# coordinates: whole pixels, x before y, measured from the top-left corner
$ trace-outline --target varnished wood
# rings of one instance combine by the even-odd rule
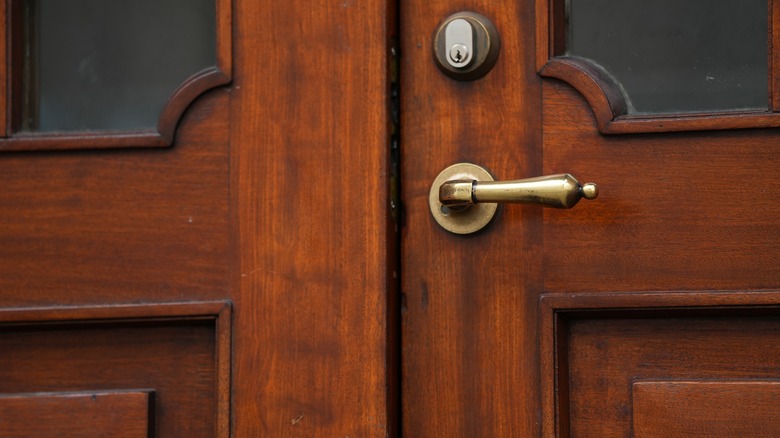
[[[162,410],[169,412],[158,419],[159,432],[173,436],[228,436],[230,425],[231,322],[226,304],[203,302],[230,299],[234,250],[231,224],[228,133],[229,122],[227,90],[216,90],[201,97],[183,116],[173,149],[150,151],[133,150],[48,152],[20,152],[0,154],[0,178],[4,188],[0,193],[0,337],[4,373],[0,392],[75,391],[98,388],[120,389],[150,387],[162,393]]]
[[[10,123],[9,116],[11,112],[9,106],[8,91],[12,84],[9,74],[9,63],[8,37],[9,31],[0,32],[0,60],[7,60],[0,68],[0,137],[6,137],[8,134],[8,127]],[[9,12],[6,0],[0,1],[0,23],[7,23]]]
[[[774,0],[769,0],[768,10],[769,18],[768,22],[770,27],[770,42],[768,50],[769,68],[770,74],[768,80],[770,95],[769,103],[772,111],[780,111],[780,1]]]
[[[541,299],[541,329],[540,333],[542,398],[542,437],[569,437],[571,420],[570,358],[569,321],[591,321],[599,319],[624,319],[627,324],[637,326],[645,318],[657,318],[661,324],[673,317],[682,318],[720,318],[721,324],[727,331],[730,325],[739,324],[738,320],[730,321],[729,316],[753,323],[744,317],[764,318],[777,315],[777,308],[780,304],[780,293],[776,290],[745,292],[730,291],[712,292],[699,291],[570,293],[545,294]],[[713,369],[706,369],[710,374],[697,374],[696,363],[682,357],[678,362],[679,366],[687,366],[690,378],[712,375]],[[736,350],[724,349],[717,339],[712,341],[713,348],[728,360]],[[617,420],[613,416],[605,415],[602,424],[607,428]],[[674,340],[652,347],[674,349]],[[625,342],[620,334],[612,334],[612,342],[618,344]],[[598,354],[600,342],[590,346],[593,354]],[[607,376],[599,370],[592,369],[593,376]],[[651,330],[647,335],[654,337],[657,332]],[[755,414],[745,413],[745,419]],[[725,367],[721,372],[726,373],[730,370]],[[712,324],[715,330],[724,330]],[[621,360],[618,353],[614,361]],[[680,333],[679,341],[685,337]],[[646,421],[653,422],[649,416]],[[668,356],[674,358],[674,353]]]
[[[216,26],[216,69],[224,78],[223,84],[229,83],[232,77],[234,57],[233,54],[233,42],[234,38],[233,27],[233,14],[234,0],[215,0]]]
[[[110,304],[230,299],[231,244],[229,166],[227,135],[229,124],[227,90],[217,90],[200,100],[185,116],[174,147],[166,150],[16,153],[0,154],[0,243],[0,307],[22,307],[56,305]]]
[[[183,113],[195,99],[208,90],[215,87],[226,84],[230,82],[230,77],[229,72],[224,72],[218,67],[210,67],[194,74],[175,90],[161,113],[157,126],[158,135],[163,139],[166,145],[172,144],[176,127]]]
[[[633,424],[632,382],[647,380],[661,381],[702,380],[727,383],[737,380],[776,380],[780,346],[776,340],[780,324],[777,315],[736,315],[669,317],[663,316],[655,318],[646,311],[636,320],[629,315],[606,318],[569,318],[565,329],[568,335],[568,373],[558,377],[570,379],[569,405],[570,414],[568,418],[559,417],[558,422],[570,422],[571,436],[593,437],[629,435]],[[759,413],[748,406],[743,406],[731,415],[732,421],[741,421],[745,427],[750,427],[750,418]],[[761,426],[754,423],[748,436],[756,436]],[[696,398],[692,396],[684,401],[692,408],[696,405]],[[760,395],[757,391],[753,396],[758,402]],[[644,411],[640,417],[653,414]]]
[[[544,82],[544,174],[568,172],[601,185],[598,201],[578,205],[576,212],[545,210],[544,250],[545,290],[549,292],[715,289],[736,290],[776,288],[780,279],[780,264],[776,263],[780,241],[780,180],[765,176],[775,174],[778,131],[763,130],[606,137],[599,134],[592,114],[586,102],[571,88],[558,82]]]
[[[616,134],[738,129],[780,127],[780,114],[775,113],[780,107],[780,84],[780,57],[778,53],[780,45],[780,5],[774,0],[768,2],[770,44],[768,56],[768,105],[766,111],[730,112],[694,114],[628,115],[626,102],[619,85],[599,68],[584,59],[566,57],[566,7],[563,0],[536,0],[535,32],[536,36],[536,65],[540,75],[562,80],[578,91],[589,103],[597,122],[598,130],[604,134]]]
[[[536,65],[537,71],[541,71],[552,58],[565,55],[566,51],[566,30],[567,24],[566,5],[562,2],[554,0],[535,0],[535,5]]]
[[[24,394],[6,395],[0,393],[0,435],[9,438],[22,438],[56,436],[61,437],[108,436],[122,438],[146,438],[155,436],[154,417],[154,391],[118,391],[108,392],[100,392]]]
[[[173,144],[175,132],[183,114],[195,100],[208,90],[230,82],[230,77],[215,66],[198,72],[186,80],[180,87],[173,91],[172,95],[161,112],[156,129],[146,129],[130,131],[55,133],[35,133],[21,132],[0,140],[0,151],[33,151],[138,148],[166,147]]]
[[[780,398],[780,382],[774,381],[642,381],[634,382],[632,386],[633,412],[633,436],[637,438],[652,437],[684,438],[694,436],[721,437],[774,437],[780,434],[780,419],[777,415],[778,402]]]
[[[228,330],[230,308],[223,303],[200,303],[195,305],[183,304],[96,307],[4,310],[0,331],[0,348],[4,353],[0,358],[0,393],[10,396],[29,393],[54,392],[81,392],[98,389],[127,390],[142,388],[155,391],[159,396],[154,417],[160,436],[174,435],[178,436],[227,437],[229,420],[226,404],[229,400],[228,375],[229,358],[224,353],[231,348]]]
[[[479,235],[457,236],[444,231],[432,220],[427,202],[430,185],[441,170],[456,162],[469,162],[488,167],[498,179],[513,179],[538,175],[541,170],[540,142],[539,79],[535,72],[534,13],[532,1],[519,2],[418,0],[401,3],[402,43],[402,98],[403,196],[406,213],[406,228],[403,234],[403,366],[404,436],[507,436],[530,437],[538,435],[537,299],[540,264],[541,210],[534,208],[505,208],[497,220]],[[433,60],[431,37],[442,18],[461,10],[477,11],[494,22],[503,40],[497,64],[484,78],[470,82],[459,82],[442,75]]]
[[[560,79],[576,89],[587,101],[591,108],[599,126],[599,130],[603,132],[615,118],[626,115],[628,111],[628,105],[618,83],[602,69],[592,63],[577,58],[563,57],[558,57],[548,61],[540,71],[540,75],[546,77]]]
[[[64,134],[60,133],[27,133],[23,132],[14,134],[0,142],[0,151],[8,152],[25,151],[81,150],[95,149],[134,148],[157,148],[169,146],[169,142],[155,129],[144,129],[142,130],[129,131],[71,133]]]
[[[389,387],[387,312],[392,273],[388,258],[393,244],[389,239],[389,117],[387,96],[390,16],[387,2],[377,0],[325,2],[294,0],[282,2],[239,1],[236,5],[234,25],[236,61],[231,105],[232,185],[241,252],[235,304],[234,432],[236,436],[383,436],[397,434],[396,425],[388,423],[388,400],[395,388]]]
[[[159,431],[167,436],[227,436],[229,415],[232,436],[384,436],[398,434],[397,353],[394,314],[397,310],[394,227],[389,214],[388,42],[395,20],[391,1],[343,2],[312,6],[311,2],[259,2],[218,0],[218,32],[232,35],[234,50],[218,51],[219,70],[232,75],[232,86],[207,92],[185,110],[169,149],[130,149],[125,147],[162,145],[154,132],[101,136],[19,136],[5,143],[6,153],[0,155],[0,267],[0,314],[15,336],[5,336],[0,361],[13,359],[14,377],[20,385],[2,387],[5,392],[71,390],[98,383],[116,388],[136,387],[139,373],[161,380],[152,385],[168,403],[159,419]],[[175,303],[212,301],[233,300],[236,318],[232,328],[228,318],[195,317],[180,325]],[[102,374],[74,359],[85,360],[125,349],[134,351],[114,359],[112,371]],[[150,313],[139,322],[121,309],[140,302]],[[41,363],[58,364],[44,369],[29,367],[19,359],[28,354]],[[178,373],[148,371],[171,363],[174,355],[182,368]],[[222,12],[234,2],[236,20],[228,21]],[[50,317],[45,329],[22,329],[37,322]],[[192,385],[187,379],[193,370],[203,381]],[[81,150],[99,145],[116,149],[109,151]],[[232,381],[232,393],[222,391]]]
[[[162,322],[205,321],[213,323],[215,339],[214,361],[216,389],[216,397],[212,401],[216,406],[216,435],[220,437],[229,436],[230,424],[231,328],[231,306],[229,302],[221,301],[212,302],[202,301],[193,303],[160,303],[141,305],[111,305],[95,307],[89,306],[34,308],[0,308],[0,332],[4,324],[10,328],[14,322],[18,325],[44,325],[56,323],[74,323],[98,325],[106,322],[132,324],[144,324],[154,322]]]
[[[631,384],[638,379],[736,381],[742,379],[776,380],[777,331],[780,233],[780,184],[774,176],[777,116],[771,113],[711,114],[641,118],[627,115],[613,84],[549,58],[564,54],[554,42],[563,40],[559,26],[549,23],[564,17],[545,0],[520,2],[415,2],[402,4],[403,52],[403,95],[404,196],[407,217],[403,240],[404,431],[411,436],[630,436],[632,432]],[[599,198],[566,211],[506,206],[489,228],[470,236],[453,236],[440,229],[429,215],[427,197],[430,183],[441,170],[455,162],[471,162],[489,167],[499,180],[567,172],[600,185]],[[477,82],[455,82],[437,73],[428,40],[440,18],[460,10],[473,10],[494,19],[502,37],[502,51],[495,69]],[[549,69],[543,79],[533,74],[536,68]],[[542,294],[541,318],[534,312]],[[740,421],[736,410],[731,421]]]
[[[137,148],[167,147],[173,145],[176,129],[185,111],[204,93],[211,89],[230,82],[230,76],[218,67],[210,67],[194,74],[176,89],[162,110],[156,129],[145,129],[129,131],[109,131],[77,132],[69,133],[25,132],[14,134],[7,138],[0,140],[0,151],[32,151]]]
[[[230,303],[218,301],[213,302],[202,301],[191,303],[177,303],[167,302],[141,305],[135,304],[95,306],[74,306],[70,307],[62,306],[51,307],[17,308],[8,307],[0,309],[0,324],[7,323],[22,323],[26,322],[37,323],[83,321],[123,320],[124,319],[163,320],[167,318],[178,319],[196,319],[217,320],[221,318],[229,320],[230,316]]]
[[[699,114],[671,115],[653,115],[649,116],[628,114],[628,107],[619,85],[599,68],[585,60],[561,56],[549,60],[540,71],[540,75],[562,80],[575,89],[586,99],[596,120],[599,131],[604,134],[648,133],[711,130],[726,130],[752,128],[768,128],[780,126],[780,114],[767,111],[730,112]]]
[[[25,25],[25,14],[23,2],[17,1],[3,0],[4,12],[5,19],[3,23],[6,30],[3,34],[5,55],[5,63],[4,74],[6,80],[1,84],[4,88],[6,116],[4,120],[3,137],[9,137],[13,131],[20,129],[23,120],[28,119],[24,113],[22,99],[17,98],[25,87],[25,83],[29,83],[32,79],[32,59],[24,57]]]
[[[731,290],[715,291],[695,291],[670,290],[668,291],[642,291],[571,293],[560,293],[544,294],[540,300],[542,308],[543,318],[549,318],[555,311],[567,312],[579,310],[585,310],[595,312],[601,309],[622,309],[639,310],[643,308],[662,309],[679,309],[694,308],[714,310],[718,308],[730,309],[734,310],[765,307],[772,308],[780,305],[780,290],[754,290],[749,293],[743,293]]]

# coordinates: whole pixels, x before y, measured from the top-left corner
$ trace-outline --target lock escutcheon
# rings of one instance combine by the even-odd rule
[[[492,22],[483,15],[472,12],[459,12],[446,18],[438,28],[434,38],[434,53],[439,67],[444,73],[454,79],[466,81],[478,79],[486,74],[494,66],[498,56],[500,45],[498,34],[496,29]]]

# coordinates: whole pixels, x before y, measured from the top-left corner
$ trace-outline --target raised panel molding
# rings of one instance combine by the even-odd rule
[[[780,290],[729,292],[647,292],[547,294],[541,297],[541,326],[540,335],[543,436],[570,437],[630,436],[639,427],[651,435],[661,416],[673,415],[654,408],[654,400],[667,397],[656,392],[678,390],[691,393],[677,401],[678,407],[672,402],[665,403],[665,409],[692,409],[708,400],[710,412],[715,409],[732,430],[749,430],[748,436],[757,436],[768,427],[776,434],[780,429],[777,423],[761,420],[776,411],[777,384],[780,380],[780,343],[777,335],[780,331]],[[748,413],[742,405],[728,407],[731,403],[751,397],[762,401],[762,408]],[[649,388],[637,382],[706,382],[708,385],[671,388],[665,383]],[[697,427],[695,418],[687,425],[679,423],[682,427]],[[746,385],[745,381],[766,383],[759,385]],[[715,396],[724,400],[712,401]]]
[[[638,438],[649,438],[662,436],[666,438],[684,438],[694,436],[721,437],[774,437],[780,433],[780,418],[777,414],[777,410],[780,405],[780,381],[752,381],[727,380],[723,381],[637,381],[632,384],[633,414],[633,437]]]
[[[31,415],[51,404],[73,412],[73,419],[82,414],[83,401],[110,395],[105,401],[133,407],[126,420],[137,430],[141,423],[153,424],[160,436],[229,437],[230,369],[231,345],[230,323],[231,307],[229,301],[210,302],[25,309],[0,308],[0,400],[0,414],[4,408],[24,411]],[[0,435],[6,436],[2,431],[25,426],[18,423],[5,427],[0,420]],[[103,408],[95,407],[95,421],[101,423]],[[54,414],[52,421],[61,424],[70,420]]]
[[[108,391],[9,394],[0,394],[0,436],[7,438],[54,436],[61,438],[92,436],[99,437],[132,438],[155,437],[154,390],[117,390]]]

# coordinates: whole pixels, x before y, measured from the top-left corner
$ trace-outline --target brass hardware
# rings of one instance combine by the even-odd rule
[[[510,181],[493,181],[459,180],[446,181],[439,189],[439,198],[442,204],[447,206],[476,204],[481,203],[521,203],[536,204],[547,207],[568,209],[574,207],[581,198],[594,199],[598,196],[598,187],[591,182],[581,186],[575,178],[568,174],[554,175]]]
[[[448,17],[441,23],[434,37],[433,51],[439,67],[443,73],[456,80],[468,81],[477,79],[488,73],[495,64],[498,57],[500,46],[498,32],[492,22],[485,16],[472,12],[459,12]]]
[[[433,182],[429,195],[429,205],[434,218],[441,227],[455,234],[470,234],[478,231],[488,225],[497,213],[499,205],[495,203],[472,205],[457,205],[447,206],[442,204],[439,199],[439,188],[448,181],[455,180],[465,180],[494,181],[492,175],[485,169],[479,166],[461,163],[450,166],[442,171]]]
[[[583,198],[591,200],[598,196],[598,185],[591,183],[581,184],[570,174],[562,174],[509,181],[495,181],[484,168],[470,163],[459,163],[446,168],[436,179],[432,185],[429,200],[431,211],[438,223],[451,232],[459,234],[467,234],[475,232],[487,225],[496,213],[497,203],[515,203],[532,204],[548,207],[568,209],[573,207]],[[483,208],[492,205],[492,209]],[[486,217],[489,211],[491,216]],[[475,207],[479,209],[472,212]]]

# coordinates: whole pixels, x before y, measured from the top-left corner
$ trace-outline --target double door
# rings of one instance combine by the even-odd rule
[[[141,436],[770,436],[780,428],[774,415],[778,393],[780,185],[774,177],[778,140],[774,42],[775,2],[641,9],[641,2],[485,1],[214,2],[212,58],[173,85],[148,127],[46,130],[26,121],[44,106],[27,105],[36,64],[19,57],[27,2],[6,0],[5,139],[0,140],[0,429],[24,435],[39,426]],[[437,175],[457,162],[479,166],[498,182],[571,173],[583,185],[598,185],[596,199],[583,199],[571,209],[542,208],[536,195],[523,204],[506,204],[478,232],[460,234],[444,229],[435,217],[460,220],[490,203],[442,208]],[[474,12],[492,23],[500,44],[493,66],[479,78],[442,69],[436,32],[459,12]],[[670,59],[703,59],[693,63],[659,64],[664,56],[652,52],[653,40]],[[692,74],[694,83],[669,92],[674,78]],[[715,36],[713,29],[742,20],[744,27]],[[464,172],[442,181],[485,181]],[[94,74],[99,66],[80,62],[81,74]],[[594,198],[595,191],[573,186],[577,196]],[[646,99],[665,94],[670,99],[658,106]]]

